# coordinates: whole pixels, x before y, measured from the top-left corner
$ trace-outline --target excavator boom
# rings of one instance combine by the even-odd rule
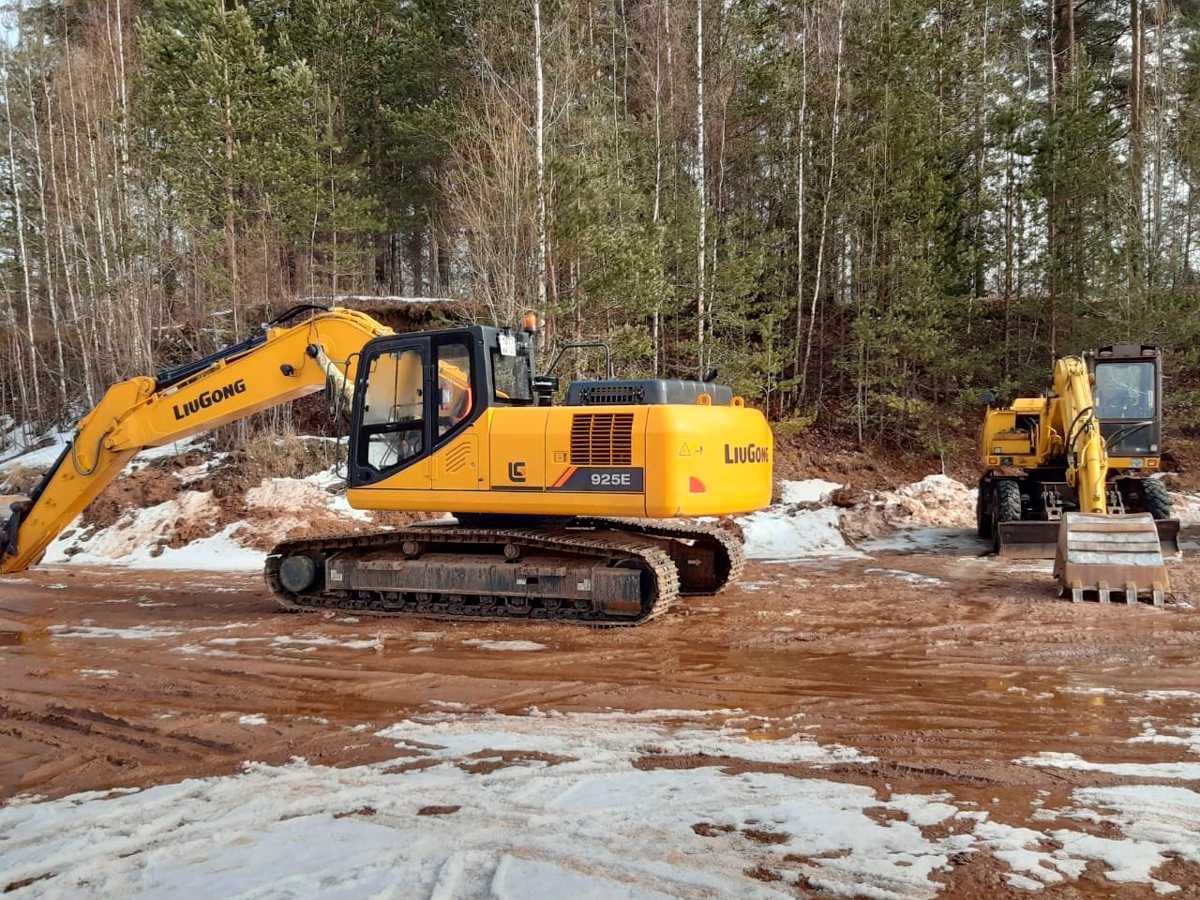
[[[328,379],[352,381],[357,352],[370,339],[393,331],[362,312],[347,309],[296,307],[266,325],[264,333],[185,367],[152,377],[138,376],[111,386],[97,405],[78,422],[73,438],[27,499],[13,503],[0,545],[0,572],[18,572],[34,564],[61,530],[114,480],[129,460],[142,449],[170,443],[323,389]],[[304,312],[314,312],[296,324],[286,323]]]

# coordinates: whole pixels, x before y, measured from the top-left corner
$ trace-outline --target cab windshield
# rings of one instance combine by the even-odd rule
[[[1141,420],[1154,418],[1156,411],[1156,384],[1154,363],[1148,361],[1098,363],[1095,368],[1095,395],[1096,413],[1099,419],[1118,419]]]

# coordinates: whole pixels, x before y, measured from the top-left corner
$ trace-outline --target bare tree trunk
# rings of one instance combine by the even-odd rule
[[[39,417],[43,414],[40,387],[41,375],[38,371],[38,358],[34,326],[35,314],[28,256],[25,238],[25,228],[20,185],[17,178],[17,168],[14,146],[13,111],[9,87],[10,56],[4,46],[0,44],[0,67],[3,71],[4,106],[6,114],[10,181],[19,253],[27,312],[26,326],[32,378],[21,378],[21,388],[24,396],[26,383],[31,383],[33,396],[33,409],[30,410],[27,396],[23,400],[26,416],[33,415]]]
[[[88,354],[87,345],[89,341],[98,363],[99,355],[99,330],[95,324],[100,301],[96,288],[96,280],[88,238],[85,207],[85,192],[82,182],[84,169],[79,147],[79,126],[77,112],[78,101],[76,96],[71,47],[68,36],[64,36],[67,75],[71,112],[71,124],[74,167],[76,215],[79,226],[79,234],[76,244],[76,253],[81,249],[88,286],[88,307],[91,315],[81,325],[85,328],[83,353]],[[89,404],[93,406],[95,401],[91,384],[87,388]]]
[[[224,214],[225,249],[227,273],[229,281],[233,313],[233,326],[235,333],[240,333],[239,278],[235,226],[235,203],[232,171],[234,156],[234,141],[228,69],[227,62],[224,69],[225,75],[226,92],[223,99],[223,108],[226,170],[223,181],[225,205]]]
[[[662,49],[662,34],[656,34],[653,85],[655,142],[655,176],[652,224],[657,226],[660,220],[662,184]],[[661,357],[660,346],[660,303],[656,300],[652,316],[653,373],[657,378],[660,374]],[[669,21],[669,13],[666,0],[661,5],[662,15]]]
[[[544,314],[546,308],[547,290],[547,204],[545,180],[545,156],[544,133],[545,111],[545,92],[542,47],[541,0],[533,0],[535,44],[536,92],[536,138],[538,255],[538,312]]]
[[[808,61],[807,52],[808,34],[807,3],[803,2],[801,8],[801,61],[801,101],[797,116],[797,253],[796,258],[797,268],[796,341],[793,376],[798,380],[795,392],[798,401],[800,392],[798,386],[803,364],[804,302],[805,197],[805,170],[807,127],[807,91]]]
[[[50,315],[55,345],[56,379],[59,404],[57,415],[62,416],[65,412],[68,402],[65,371],[66,367],[62,331],[57,304],[54,275],[51,258],[50,226],[48,213],[41,133],[38,121],[39,117],[33,93],[33,73],[31,69],[27,71],[26,87],[32,133],[35,165],[34,172],[38,195],[39,214],[41,226],[41,242],[43,270],[41,279]],[[39,51],[36,64],[43,82],[44,93],[49,94],[45,84],[44,62],[41,58],[43,39],[39,34],[38,41]],[[53,155],[53,136],[52,131],[50,135],[51,151]]]
[[[835,88],[833,102],[829,164],[822,209],[822,217],[806,343],[804,360],[801,373],[801,397],[807,394],[807,373],[812,351],[814,330],[818,299],[822,281],[828,226],[829,210],[835,175],[840,119],[841,78],[843,57],[845,0],[840,0],[838,12],[835,69]]]
[[[1014,153],[1011,144],[1013,137],[1009,135],[1009,145],[1006,149],[1006,160],[1004,190],[1004,350],[1002,358],[1002,375],[1006,381],[1010,373],[1012,330],[1011,325],[1014,267],[1014,201],[1015,197],[1014,178]]]
[[[87,351],[77,295],[77,257],[68,258],[66,232],[71,225],[73,214],[71,181],[69,173],[69,150],[67,140],[67,121],[60,101],[59,105],[60,119],[59,137],[62,159],[62,177],[58,173],[53,146],[50,157],[51,171],[51,181],[56,197],[55,217],[57,242],[72,325],[78,339],[83,371],[83,390],[85,399],[89,408],[94,405],[90,355]],[[52,134],[54,125],[53,104],[48,81],[43,81],[49,127]]]
[[[1165,88],[1164,58],[1166,50],[1163,31],[1163,23],[1165,12],[1165,2],[1160,1],[1154,4],[1156,53],[1154,82],[1153,86],[1155,127],[1155,153],[1153,165],[1154,192],[1152,198],[1152,231],[1150,243],[1150,263],[1147,271],[1152,284],[1156,284],[1157,266],[1161,249],[1163,184],[1163,161],[1165,122],[1164,98]]]
[[[1130,126],[1129,137],[1129,169],[1130,177],[1129,220],[1129,252],[1128,289],[1132,292],[1140,287],[1141,281],[1144,240],[1142,223],[1143,167],[1143,126],[1142,121],[1143,99],[1144,32],[1140,0],[1130,0],[1131,68],[1129,88]]]

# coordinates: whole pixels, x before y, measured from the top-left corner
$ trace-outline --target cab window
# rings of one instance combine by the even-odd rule
[[[1095,399],[1097,416],[1101,419],[1146,419],[1155,417],[1155,367],[1152,361],[1099,363],[1095,368]]]
[[[503,355],[497,347],[491,350],[492,369],[494,385],[494,401],[500,405],[531,405],[533,400],[531,367],[528,351],[523,347],[518,347],[515,354],[511,356]]]
[[[474,407],[473,384],[470,347],[462,340],[439,345],[435,350],[437,378],[437,438],[445,436],[458,425],[468,419]]]
[[[362,439],[359,444],[358,463],[382,472],[397,468],[405,462],[421,454],[424,442],[424,369],[422,353],[418,347],[377,354],[370,361],[362,418]]]

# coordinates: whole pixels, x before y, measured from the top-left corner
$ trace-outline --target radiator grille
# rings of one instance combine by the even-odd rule
[[[638,385],[603,385],[581,389],[579,399],[579,405],[640,405],[644,402],[645,394],[644,389]]]
[[[573,418],[571,434],[571,464],[578,466],[628,466],[632,464],[632,435],[634,414],[630,413],[611,414],[576,414]]]

